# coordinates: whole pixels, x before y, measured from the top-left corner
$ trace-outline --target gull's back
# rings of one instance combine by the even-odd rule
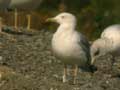
[[[79,43],[83,50],[86,56],[87,62],[89,65],[91,61],[90,49],[90,45],[87,39],[83,34],[79,33],[80,37],[80,39]]]
[[[110,48],[114,51],[116,51],[120,50],[120,25],[114,25],[110,26],[104,30],[102,34],[101,33],[101,38],[106,38],[112,42],[112,47]]]
[[[101,35],[101,38],[106,38],[111,39],[116,41],[120,41],[120,25],[113,25],[109,27],[104,30]]]

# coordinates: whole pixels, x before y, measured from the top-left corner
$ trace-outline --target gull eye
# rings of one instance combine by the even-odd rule
[[[62,19],[66,18],[64,17],[66,16],[61,16]]]

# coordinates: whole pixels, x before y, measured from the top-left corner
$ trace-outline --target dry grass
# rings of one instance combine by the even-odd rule
[[[30,14],[31,14],[31,28],[40,30],[41,29],[44,27],[45,21],[48,16],[49,15],[38,12],[33,12],[21,11],[19,12],[18,13],[18,27],[27,27],[27,15]],[[5,25],[12,26],[14,25],[14,12],[0,12],[0,16],[3,18],[3,22]]]

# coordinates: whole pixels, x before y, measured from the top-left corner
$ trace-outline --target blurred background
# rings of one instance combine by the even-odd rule
[[[85,34],[88,38],[89,40],[93,40],[99,36],[103,29],[110,25],[115,24],[119,24],[120,22],[120,0],[0,0],[0,7],[1,11],[0,12],[0,16],[3,17],[4,24],[11,26],[15,25],[14,24],[14,9],[17,8],[18,10],[18,25],[21,27],[25,27],[26,25],[26,16],[27,14],[31,14],[31,28],[33,28],[39,30],[43,29],[52,30],[56,30],[57,26],[56,28],[57,25],[52,25],[48,23],[45,22],[45,20],[49,17],[55,16],[61,12],[68,12],[72,13],[76,16],[78,20],[77,29],[78,30]],[[26,2],[29,1],[29,3]]]

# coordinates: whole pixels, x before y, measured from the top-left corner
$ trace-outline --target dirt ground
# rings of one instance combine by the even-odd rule
[[[99,57],[95,63],[96,68],[97,66],[97,70],[93,73],[85,71],[80,69],[77,77],[77,81],[76,85],[71,84],[71,77],[68,83],[62,83],[62,79],[63,65],[60,61],[53,56],[51,50],[51,39],[53,32],[53,31],[44,30],[34,31],[26,31],[26,29],[20,29],[23,31],[18,33],[10,30],[12,30],[12,28],[8,28],[7,26],[4,32],[6,32],[5,34],[1,33],[0,36],[0,90],[120,90],[120,59],[118,56],[115,60],[113,64],[113,61],[110,55],[107,55]]]

